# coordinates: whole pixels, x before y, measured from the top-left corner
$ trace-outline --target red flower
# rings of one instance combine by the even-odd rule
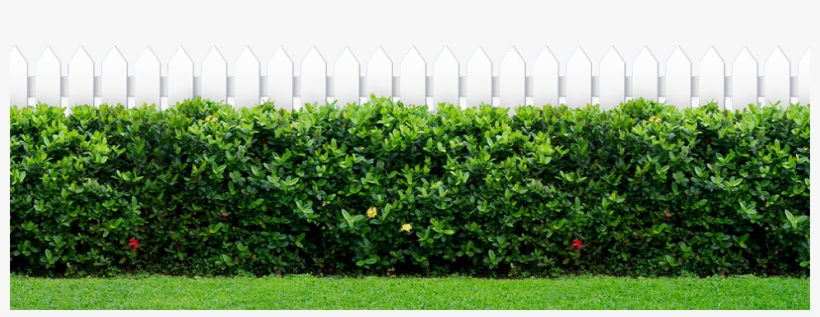
[[[267,145],[269,140],[270,139],[266,139],[262,141],[262,143]]]
[[[582,242],[578,239],[577,238],[573,240],[572,247],[574,247],[576,248],[576,252],[580,252],[580,250],[582,246]]]
[[[139,244],[138,240],[134,239],[136,238],[131,238],[129,244],[127,245],[132,247],[134,252],[136,252],[136,250]]]
[[[712,145],[712,140],[708,140],[705,142],[709,145]]]
[[[222,217],[226,217],[228,215],[224,212],[222,212],[221,215]]]
[[[669,218],[670,216],[670,214],[669,213],[665,213],[665,217]]]

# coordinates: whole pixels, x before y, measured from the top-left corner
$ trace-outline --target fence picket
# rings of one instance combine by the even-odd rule
[[[501,60],[500,67],[500,106],[508,108],[508,114],[515,114],[515,107],[526,105],[526,63],[514,46],[512,46]]]
[[[698,92],[698,105],[706,105],[709,101],[713,100],[717,102],[719,107],[723,109],[728,109],[725,104],[725,63],[714,47],[712,45],[698,63],[700,68]]]
[[[69,87],[68,92],[68,106],[81,105],[94,105],[94,86],[95,66],[94,62],[81,45],[69,61],[68,66]]]
[[[371,57],[367,62],[366,91],[369,94],[374,94],[378,97],[387,97],[392,99],[393,93],[393,69],[392,62],[380,45]]]
[[[268,65],[268,101],[272,101],[277,108],[289,110],[294,109],[293,99],[294,97],[293,87],[294,77],[294,66],[293,62],[282,47],[280,46],[270,59]]]
[[[440,103],[450,103],[455,105],[459,105],[459,86],[460,66],[458,61],[455,56],[447,46],[445,47],[436,59],[433,66],[433,98],[434,102],[431,106],[437,108]]]
[[[47,47],[36,62],[35,67],[35,83],[36,99],[38,103],[41,102],[51,105],[61,105],[61,63],[50,47]]]
[[[559,62],[547,46],[545,46],[533,63],[533,105],[538,106],[544,106],[548,104],[557,106],[559,102]]]
[[[732,68],[732,110],[745,108],[750,104],[757,104],[759,91],[758,88],[758,64],[748,49],[745,46],[733,63]]]
[[[811,58],[810,49],[808,49],[803,56],[799,62],[798,67],[798,102],[802,104],[809,104],[810,102],[811,79],[810,56]]]
[[[778,45],[767,59],[764,66],[765,75],[764,95],[767,102],[775,103],[780,100],[780,107],[788,107],[790,100],[790,83],[791,78],[790,73],[790,62]]]
[[[213,46],[205,57],[201,63],[200,94],[201,98],[216,101],[227,102],[227,62],[216,46]]]
[[[123,104],[126,108],[128,105],[128,94],[127,90],[128,82],[128,63],[116,46],[114,46],[101,63],[101,103],[112,105]]]
[[[467,70],[465,79],[460,78],[460,63],[447,45],[437,56],[429,80],[425,59],[413,45],[400,62],[401,78],[394,77],[392,61],[380,45],[367,62],[366,74],[362,74],[361,65],[350,49],[346,48],[335,61],[335,80],[327,76],[327,63],[314,46],[301,62],[301,78],[295,76],[294,63],[281,46],[268,61],[266,98],[281,109],[293,110],[295,94],[300,94],[303,102],[325,104],[330,91],[339,106],[360,102],[371,94],[400,99],[404,104],[427,105],[433,112],[441,102],[459,104],[464,108],[497,103],[515,113],[514,108],[527,103],[529,90],[534,106],[557,105],[562,99],[569,107],[582,107],[591,103],[595,93],[602,109],[610,109],[631,98],[659,99],[663,95],[666,103],[683,108],[703,105],[714,99],[722,109],[740,109],[761,99],[786,105],[794,98],[802,104],[810,103],[810,50],[806,51],[798,63],[797,77],[791,77],[789,60],[780,48],[776,47],[764,63],[766,73],[758,76],[758,63],[745,46],[732,63],[732,74],[726,75],[725,62],[714,46],[710,46],[700,60],[699,78],[693,78],[692,63],[679,45],[667,60],[664,78],[659,76],[659,62],[645,45],[633,61],[631,78],[626,75],[626,62],[614,47],[610,47],[599,63],[600,75],[592,77],[592,65],[588,56],[579,45],[566,62],[566,78],[559,77],[560,64],[546,45],[534,60],[532,77],[527,77],[527,63],[513,45],[500,60],[500,77],[493,77],[493,62],[479,45],[465,63]],[[183,47],[179,46],[167,63],[168,77],[162,78],[161,63],[150,47],[146,47],[137,60],[133,78],[128,77],[128,63],[118,48],[114,45],[100,64],[100,78],[94,77],[96,64],[81,45],[68,62],[67,77],[63,78],[61,61],[50,47],[46,47],[35,63],[35,77],[29,77],[27,60],[16,45],[10,52],[10,105],[28,105],[29,101],[60,105],[97,104],[96,96],[109,105],[132,103],[162,105],[163,110],[193,96],[227,103],[230,94],[236,107],[249,107],[259,104],[264,90],[260,60],[247,46],[235,62],[237,70],[233,80],[227,75],[227,61],[214,45],[201,62],[201,77],[194,77],[193,62]]]
[[[632,98],[634,99],[643,98],[649,100],[653,100],[657,101],[659,96],[659,89],[658,85],[659,81],[659,65],[658,61],[651,52],[645,45],[644,47],[633,62],[632,69]]]
[[[692,93],[691,95],[692,66],[690,61],[679,45],[666,62],[666,104],[674,105],[680,109],[691,108]]]
[[[334,89],[334,97],[337,101],[337,106],[345,106],[350,103],[355,104],[360,103],[360,85],[361,69],[358,61],[350,49],[347,46],[335,62]]]
[[[427,104],[426,99],[426,63],[416,48],[413,45],[401,62],[400,87],[399,91],[402,104],[423,105]]]
[[[10,106],[16,105],[20,108],[28,106],[28,65],[27,61],[17,47],[13,46],[10,52],[10,63],[9,76],[10,80],[9,84],[10,92]]]
[[[135,67],[135,105],[138,107],[146,103],[149,105],[153,104],[160,109],[161,75],[161,66],[160,62],[149,46],[144,51],[137,61]]]
[[[466,107],[478,107],[481,103],[492,104],[492,62],[480,46],[474,52],[471,57],[467,62],[467,80]]]
[[[261,99],[260,82],[261,71],[260,68],[260,63],[250,48],[246,47],[237,59],[235,63],[234,100],[234,105],[240,107],[251,107],[260,104]]]
[[[592,74],[591,67],[591,62],[580,46],[579,46],[566,62],[566,105],[573,108],[581,108],[591,103],[592,94],[591,87]]]
[[[604,110],[609,109],[617,108],[621,103],[625,102],[625,74],[626,66],[625,62],[617,51],[613,45],[602,59],[599,65],[599,102],[600,108]]]
[[[168,102],[168,107],[172,107],[177,103],[193,97],[194,93],[193,89],[194,63],[182,46],[180,46],[167,64],[168,80],[168,90],[167,94]]]
[[[314,45],[301,62],[301,104],[311,104],[316,103],[320,106],[326,105],[327,100],[327,94],[326,85],[327,71],[326,62],[321,55]]]

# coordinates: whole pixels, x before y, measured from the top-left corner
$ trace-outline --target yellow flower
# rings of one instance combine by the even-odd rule
[[[324,208],[327,204],[327,201],[322,201],[322,205]]]
[[[412,226],[409,224],[405,224],[401,227],[400,231],[405,231],[410,232],[408,231],[412,230]]]
[[[370,207],[367,211],[367,215],[369,218],[373,218],[377,215],[377,211],[375,207]]]

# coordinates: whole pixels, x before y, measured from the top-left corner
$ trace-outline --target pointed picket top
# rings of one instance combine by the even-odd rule
[[[621,103],[625,102],[625,62],[613,45],[604,56],[599,64],[599,102],[601,109],[612,109],[618,107]]]
[[[54,106],[61,106],[61,63],[51,48],[47,46],[44,51],[35,63],[35,94],[37,102],[42,102]]]
[[[355,104],[360,103],[360,77],[361,79],[360,64],[350,49],[347,46],[337,59],[335,63],[334,86],[334,98],[339,106],[345,106],[350,103]]]
[[[276,108],[290,110],[294,108],[293,100],[294,94],[293,90],[294,74],[294,64],[284,49],[280,46],[270,59],[268,65],[268,72],[267,76],[268,82],[268,101],[272,101]]]
[[[810,52],[810,47],[805,53],[801,59],[798,64],[798,102],[802,104],[810,104],[811,75],[810,60],[811,55]]]
[[[698,87],[698,105],[706,105],[711,100],[716,101],[720,109],[727,109],[725,103],[725,63],[714,47],[712,45],[698,63],[700,70]]]
[[[167,106],[171,107],[178,102],[182,102],[186,99],[193,98],[194,94],[193,86],[194,68],[194,63],[182,46],[180,46],[171,58],[167,64],[168,84],[168,102]]]
[[[759,67],[757,62],[748,49],[744,47],[738,56],[734,61],[732,67],[732,109],[734,110],[746,108],[750,104],[757,104],[759,93],[758,87]]]
[[[145,103],[150,105],[155,104],[158,109],[160,105],[161,73],[161,65],[159,60],[149,46],[144,51],[137,60],[135,64],[135,104],[138,108]]]
[[[10,93],[10,106],[16,105],[20,108],[28,106],[28,65],[27,61],[17,47],[13,46],[10,52],[10,64],[9,75],[10,81],[9,85]]]
[[[566,105],[573,108],[579,108],[591,103],[592,93],[592,74],[591,61],[579,45],[567,61],[566,72]]]
[[[68,106],[81,105],[94,105],[94,89],[95,63],[81,45],[68,63],[68,75],[69,79]]]
[[[666,93],[666,104],[673,105],[681,109],[690,108],[692,103],[691,83],[692,77],[692,69],[691,62],[679,45],[666,62],[666,83],[665,87]]]
[[[516,107],[526,105],[526,63],[514,46],[512,46],[501,60],[500,65],[500,105],[509,109],[508,113],[514,114]]]
[[[200,95],[201,99],[207,99],[218,102],[227,102],[227,62],[216,46],[213,46],[206,55],[201,62]]]
[[[541,107],[548,104],[557,106],[559,101],[559,62],[546,45],[533,63],[533,105]]]
[[[466,75],[467,79],[466,104],[467,107],[478,107],[481,103],[492,104],[492,62],[483,49],[479,46],[468,60],[466,64],[467,71]]]
[[[658,61],[650,51],[646,45],[644,47],[633,62],[632,77],[632,99],[644,98],[644,99],[657,101],[659,96],[658,77],[659,79],[659,65]]]
[[[327,90],[326,86],[327,76],[327,69],[326,62],[317,49],[314,45],[301,62],[301,104],[310,104],[317,103],[317,105],[325,105],[327,102]]]
[[[426,99],[426,73],[427,67],[424,59],[414,46],[412,46],[401,62],[400,85],[399,93],[402,103],[408,105],[423,105],[427,104]]]
[[[261,75],[260,62],[252,51],[248,45],[237,59],[235,63],[234,96],[234,101],[233,105],[236,107],[251,107],[261,103],[260,79]]]
[[[366,85],[365,96],[369,97],[371,93],[374,94],[378,97],[387,97],[392,99],[393,95],[393,69],[392,62],[384,51],[381,46],[379,46],[368,61],[367,64]]]
[[[110,105],[114,105],[121,104],[127,107],[128,103],[127,89],[128,83],[128,63],[116,46],[114,46],[105,57],[101,63],[101,102]]]
[[[449,103],[455,105],[459,105],[459,78],[460,66],[458,61],[455,56],[446,45],[434,62],[433,69],[433,105],[429,106],[437,108],[439,103]]]
[[[788,107],[790,103],[790,87],[791,81],[790,66],[790,62],[778,45],[773,51],[767,59],[765,63],[763,76],[765,81],[764,88],[764,101],[763,105],[773,104],[780,101],[780,107]]]

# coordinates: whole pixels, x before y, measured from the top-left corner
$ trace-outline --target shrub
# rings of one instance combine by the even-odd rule
[[[147,104],[130,110],[121,105],[76,106],[67,117],[62,108],[44,105],[11,109],[11,254],[13,271],[83,273],[122,269],[205,275],[240,271],[258,274],[320,271],[385,273],[400,268],[444,273],[541,274],[564,270],[582,270],[625,275],[694,273],[698,274],[768,272],[803,274],[809,271],[809,106],[750,106],[742,111],[719,110],[716,104],[685,110],[643,99],[633,100],[606,112],[595,106],[572,110],[564,106],[520,107],[511,118],[503,108],[484,106],[463,110],[455,105],[441,104],[436,112],[372,96],[368,104],[343,107],[307,105],[300,112],[275,109],[271,103],[241,109],[201,99],[188,100],[162,112]]]

